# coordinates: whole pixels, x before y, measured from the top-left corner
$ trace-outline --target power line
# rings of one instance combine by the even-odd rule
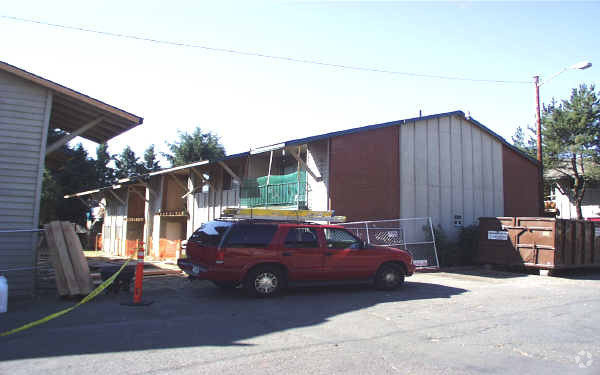
[[[203,45],[157,39],[113,32],[97,30],[74,26],[63,25],[36,20],[4,15],[0,15],[0,18],[23,22],[31,23],[63,29],[97,34],[106,36],[129,39],[173,46],[189,48],[194,48],[217,52],[248,56],[259,57],[290,62],[317,65],[344,69],[349,70],[380,73],[435,79],[466,81],[474,82],[489,83],[526,84],[531,84],[531,81],[503,80],[477,79],[462,77],[427,74],[419,73],[395,71],[382,69],[339,64],[330,63],[317,60],[280,56],[232,49],[213,47]]]

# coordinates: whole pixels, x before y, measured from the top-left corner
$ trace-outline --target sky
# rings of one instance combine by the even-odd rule
[[[160,151],[167,151],[166,142],[176,142],[178,131],[190,132],[196,127],[218,134],[228,154],[306,136],[418,116],[461,110],[509,140],[517,126],[527,127],[535,124],[535,93],[532,77],[540,74],[542,81],[565,67],[586,60],[596,65],[584,71],[569,70],[540,87],[542,102],[568,98],[571,89],[580,84],[600,84],[600,51],[595,24],[600,14],[600,2],[427,2],[311,1],[98,1],[22,1],[5,3],[0,10],[0,60],[16,66],[143,117],[144,124],[109,141],[109,153],[119,153],[127,144],[140,156],[151,143]],[[390,71],[485,80],[520,81],[516,83],[477,82],[364,71],[156,43],[71,30],[9,19],[1,16],[24,18],[43,22],[216,48]],[[95,144],[86,140],[84,144],[94,156]]]

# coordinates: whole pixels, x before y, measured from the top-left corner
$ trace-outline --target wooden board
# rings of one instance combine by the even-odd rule
[[[88,294],[91,290],[91,284],[89,267],[82,248],[79,238],[75,232],[73,224],[65,221],[66,222],[61,222],[63,233],[73,268],[74,274],[81,294]]]
[[[62,264],[58,258],[58,252],[56,248],[56,242],[54,237],[54,233],[51,229],[49,223],[44,225],[45,232],[46,242],[52,267],[54,268],[54,276],[56,284],[57,290],[60,296],[65,296],[69,294],[69,292],[63,270],[62,269]]]
[[[579,265],[584,264],[583,260],[584,258],[584,222],[578,220],[575,222],[576,228],[576,237],[575,241],[576,245],[575,254],[574,265]]]
[[[74,273],[73,268],[67,247],[65,242],[61,225],[59,221],[54,221],[49,224],[49,230],[54,240],[52,247],[49,243],[49,247],[56,252],[58,261],[60,263],[60,267],[65,279],[69,295],[77,295],[81,293]]]
[[[586,222],[584,225],[585,232],[584,239],[584,260],[583,264],[589,265],[593,263],[593,256],[594,226],[593,222]]]

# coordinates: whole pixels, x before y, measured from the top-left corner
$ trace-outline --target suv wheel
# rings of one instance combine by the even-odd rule
[[[250,295],[258,297],[268,297],[273,295],[280,291],[284,283],[282,272],[276,266],[261,266],[251,270],[248,274],[245,280],[245,287]]]
[[[384,264],[380,267],[375,276],[375,288],[382,290],[392,290],[397,288],[401,286],[404,282],[405,273],[401,267],[397,265],[388,263],[389,264]]]

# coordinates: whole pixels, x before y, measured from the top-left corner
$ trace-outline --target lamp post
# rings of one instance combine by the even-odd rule
[[[561,69],[545,81],[540,82],[539,75],[533,76],[536,94],[536,111],[537,133],[537,159],[540,164],[540,174],[539,189],[541,198],[540,215],[544,213],[543,181],[542,147],[541,124],[540,102],[539,89],[543,84],[548,82],[564,72],[571,69],[580,70],[584,70],[592,66],[592,63],[588,61],[583,61]]]

